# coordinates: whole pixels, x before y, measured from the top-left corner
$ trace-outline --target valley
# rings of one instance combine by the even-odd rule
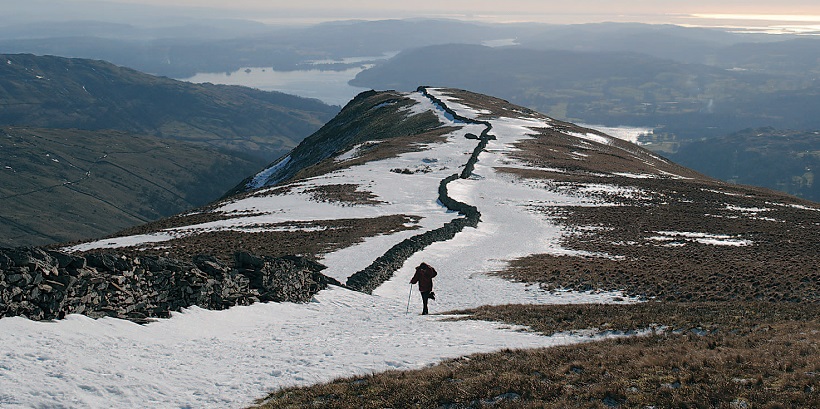
[[[0,56],[0,165],[0,205],[4,210],[0,217],[0,245],[12,247],[53,244],[106,236],[123,229],[199,207],[219,198],[248,175],[291,149],[335,114],[339,108],[315,100],[239,87],[191,84],[149,75],[101,61],[21,54]]]

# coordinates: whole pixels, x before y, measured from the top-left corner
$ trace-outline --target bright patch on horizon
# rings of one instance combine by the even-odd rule
[[[743,20],[766,21],[778,21],[801,22],[820,22],[820,15],[809,15],[767,14],[693,14],[689,17],[695,18],[729,20]]]

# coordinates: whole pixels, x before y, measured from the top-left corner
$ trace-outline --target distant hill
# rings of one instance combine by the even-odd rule
[[[237,151],[268,160],[280,156],[335,115],[338,109],[318,101],[275,92],[266,92],[244,87],[188,83],[150,75],[101,61],[21,54],[0,56],[0,125],[51,128],[74,128],[90,130],[111,129],[195,142],[209,146]]]
[[[197,144],[111,130],[91,131],[71,129],[11,128],[0,128],[0,246],[39,245],[100,237],[131,226],[175,214],[206,203],[220,196],[248,174],[258,170],[262,166],[258,160],[203,147]]]
[[[138,224],[175,214],[217,199],[243,179],[289,150],[333,116],[338,108],[311,99],[235,86],[197,85],[149,75],[101,61],[27,55],[0,55],[0,189],[0,246],[38,245],[98,237]]]
[[[691,142],[683,145],[676,153],[669,155],[671,159],[685,166],[699,170],[713,177],[741,184],[755,184],[785,192],[820,203],[820,187],[815,179],[820,165],[820,135],[815,131],[778,130],[773,128],[749,129],[723,137]]]
[[[520,47],[494,48],[475,45],[447,45],[426,47],[403,52],[392,59],[360,73],[351,83],[357,86],[389,89],[410,90],[417,84],[446,84],[494,95],[560,119],[580,123],[614,126],[628,125],[653,128],[655,140],[675,147],[704,139],[721,137],[748,128],[772,127],[783,129],[820,129],[820,88],[814,83],[787,73],[794,71],[812,72],[808,57],[791,59],[801,50],[808,51],[820,42],[796,40],[782,43],[783,67],[776,76],[772,57],[776,49],[776,45],[764,44],[726,46],[727,51],[746,50],[720,60],[728,66],[733,61],[750,68],[729,69],[716,66],[682,62],[629,52],[550,50],[525,49]],[[738,179],[745,183],[775,188],[802,195],[809,193],[790,188],[790,183],[773,181],[790,179],[794,173],[779,167],[769,167],[767,176],[752,171]],[[695,170],[717,176],[724,173],[697,166],[702,162],[693,157],[688,161],[681,160]],[[774,161],[791,154],[787,151],[776,151],[785,145],[770,145],[766,151]],[[768,50],[765,55],[738,61],[753,49]],[[723,152],[711,152],[709,157],[733,155],[734,149]],[[714,142],[713,148],[729,148],[724,142]],[[655,40],[660,44],[670,40],[665,37]]]
[[[339,69],[358,67],[361,61],[343,62],[344,58],[376,56],[414,47],[455,42],[478,43],[482,41],[517,37],[522,31],[529,32],[524,26],[485,24],[452,20],[384,20],[380,21],[347,21],[322,23],[314,26],[285,28],[269,26],[258,27],[258,23],[249,22],[237,33],[232,36],[226,26],[194,26],[146,28],[125,25],[118,27],[98,22],[89,21],[46,28],[41,25],[0,28],[0,52],[30,53],[101,59],[147,72],[177,78],[187,78],[202,72],[232,72],[244,67],[270,67],[281,70],[317,68],[313,61],[333,61],[322,68]]]
[[[418,84],[451,84],[495,95],[563,120],[606,125],[660,126],[682,137],[702,137],[706,131],[716,136],[751,126],[760,126],[793,120],[795,115],[762,118],[760,104],[766,102],[756,99],[758,89],[777,79],[770,75],[681,62],[631,52],[548,50],[523,49],[518,47],[494,48],[476,45],[451,44],[408,50],[385,62],[358,74],[350,84],[378,89],[412,90]],[[737,99],[750,102],[743,104],[744,110],[735,109]]]

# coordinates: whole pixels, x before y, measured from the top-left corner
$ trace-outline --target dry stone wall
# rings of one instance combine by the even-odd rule
[[[223,309],[237,305],[246,305],[260,301],[278,301],[305,302],[329,284],[339,284],[335,280],[320,273],[325,267],[310,260],[294,256],[277,258],[256,256],[248,253],[237,253],[231,266],[211,256],[199,255],[189,262],[169,258],[150,256],[133,258],[110,253],[101,253],[78,256],[36,248],[0,248],[0,317],[21,316],[34,320],[62,319],[66,314],[84,314],[94,318],[110,316],[144,323],[152,318],[168,317],[170,313],[193,305],[208,309]]]
[[[394,273],[415,253],[436,242],[449,240],[466,227],[476,227],[480,221],[481,214],[476,207],[456,200],[449,196],[447,186],[450,182],[460,179],[465,179],[471,176],[480,154],[486,148],[488,141],[496,138],[488,133],[493,129],[491,123],[463,117],[448,107],[439,99],[428,93],[426,87],[419,87],[418,91],[424,94],[454,118],[463,122],[480,124],[486,126],[479,137],[469,133],[464,136],[470,139],[475,139],[479,141],[477,145],[461,173],[452,175],[444,179],[440,183],[438,191],[438,201],[449,210],[458,212],[461,217],[452,220],[441,227],[406,239],[391,248],[367,267],[349,277],[346,284],[349,288],[369,294],[380,285],[391,278]]]

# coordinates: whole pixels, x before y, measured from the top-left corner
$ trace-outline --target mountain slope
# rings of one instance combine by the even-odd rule
[[[260,161],[185,142],[110,130],[96,131],[30,128],[0,128],[0,205],[3,209],[0,219],[0,246],[40,245],[94,238],[110,234],[128,227],[169,216],[207,203],[220,196],[245,175],[258,169]]]
[[[265,92],[243,87],[187,83],[149,75],[101,61],[21,54],[13,55],[0,55],[0,103],[4,108],[0,117],[0,125],[51,128],[74,128],[90,130],[111,129],[199,143],[206,146],[248,153],[267,160],[277,157],[294,146],[305,136],[316,130],[336,113],[337,109],[316,101],[274,92]]]
[[[191,84],[153,76],[99,61],[28,55],[0,55],[0,126],[6,126],[0,145],[3,212],[0,216],[0,246],[41,245],[103,236],[128,227],[175,214],[217,199],[243,178],[293,147],[303,138],[319,127],[338,110],[314,100],[238,87]]]
[[[488,404],[543,407],[560,392],[584,391],[584,403],[649,405],[673,395],[688,405],[707,395],[715,407],[768,392],[781,401],[812,402],[816,342],[818,290],[818,205],[765,189],[727,184],[693,172],[632,144],[491,97],[455,89],[422,87],[416,92],[365,93],[352,102],[339,117],[292,152],[293,169],[282,161],[254,176],[257,182],[238,194],[192,212],[127,231],[107,239],[83,243],[38,257],[11,251],[0,262],[6,278],[0,295],[7,315],[66,313],[66,319],[46,326],[10,316],[0,319],[0,343],[15,352],[0,356],[0,364],[11,369],[0,398],[18,406],[72,406],[66,395],[87,406],[129,406],[148,401],[167,406],[246,406],[272,389],[315,384],[350,375],[364,377],[315,386],[318,393],[292,404],[305,389],[289,389],[269,395],[268,407],[295,405],[467,407]],[[91,320],[76,313],[127,318],[168,314],[168,292],[141,292],[145,282],[184,282],[181,300],[226,309],[234,296],[227,283],[268,282],[272,267],[283,260],[321,262],[328,286],[303,285],[308,303],[262,303],[215,312],[193,307],[142,327],[113,319]],[[434,316],[414,315],[420,308],[414,287],[407,288],[415,266],[424,261],[436,267]],[[420,372],[365,376],[390,369],[409,370],[478,352],[495,352],[454,361]],[[465,310],[483,318],[536,328],[542,336],[507,324],[457,320]],[[544,347],[599,340],[608,336],[620,339],[525,352],[518,358],[510,349]],[[631,362],[651,367],[636,379],[615,369]],[[436,391],[416,400],[411,392],[430,379],[439,379]],[[33,283],[39,278],[56,282],[78,280],[66,290],[48,282],[48,293]],[[758,383],[743,359],[765,360]],[[696,347],[697,355],[681,358],[682,343]],[[261,298],[243,289],[236,304]],[[473,378],[474,369],[489,361],[492,369]],[[563,387],[548,387],[559,375],[570,378]],[[65,354],[51,353],[58,340]],[[768,345],[764,355],[750,346]],[[408,382],[396,387],[383,379]],[[728,384],[729,392],[711,393]],[[652,355],[638,355],[648,345]],[[647,337],[623,337],[640,332]]]
[[[364,93],[349,104],[345,111],[287,156],[244,183],[246,192],[200,211],[129,231],[140,236],[113,238],[72,247],[75,252],[109,247],[145,254],[175,254],[186,259],[199,253],[213,252],[226,259],[239,250],[281,256],[293,252],[322,260],[325,254],[363,240],[381,228],[398,235],[392,246],[401,246],[405,238],[416,240],[439,223],[467,217],[473,208],[479,212],[479,230],[488,217],[483,205],[499,212],[497,223],[502,223],[508,210],[497,202],[498,194],[478,194],[481,185],[504,190],[513,179],[533,192],[522,214],[563,229],[557,245],[569,252],[598,257],[588,261],[607,271],[615,265],[629,265],[633,273],[670,274],[689,267],[676,265],[696,250],[712,266],[698,274],[723,274],[734,266],[728,260],[743,259],[743,276],[777,279],[769,274],[773,254],[783,254],[777,262],[799,279],[812,271],[814,254],[805,250],[815,245],[811,235],[816,229],[814,204],[764,189],[727,184],[684,168],[637,146],[576,125],[557,121],[507,102],[468,92],[422,88],[418,93]],[[533,265],[569,268],[576,259],[549,252],[532,252]],[[574,269],[552,278],[556,287],[588,287]],[[744,297],[786,300],[795,297],[769,286]],[[472,157],[501,180],[481,183],[487,176],[466,171]],[[327,274],[344,283],[357,271],[330,265]],[[646,288],[649,276],[631,294],[658,297],[670,289]],[[697,297],[719,301],[739,295],[715,290]],[[526,271],[528,257],[512,261],[513,271]],[[795,224],[785,244],[782,223]],[[610,290],[630,288],[631,282],[616,282]],[[459,212],[454,216],[438,213],[441,208]],[[283,242],[311,244],[307,246],[281,246]],[[816,297],[801,289],[799,298]],[[551,199],[562,205],[547,205]]]
[[[482,92],[503,97],[517,104],[529,107],[562,119],[577,119],[585,122],[612,125],[656,126],[661,123],[672,132],[689,135],[693,125],[687,123],[694,118],[709,125],[732,129],[731,125],[754,121],[755,117],[747,112],[734,112],[733,98],[750,94],[757,87],[765,88],[768,80],[777,80],[773,76],[749,72],[736,72],[700,64],[688,64],[637,53],[604,51],[586,52],[563,50],[537,50],[514,47],[506,48],[493,48],[475,45],[451,44],[406,50],[395,57],[358,74],[351,84],[357,86],[409,90],[419,83],[452,83]],[[711,114],[732,115],[726,119]],[[708,108],[711,100],[713,109]]]
[[[779,130],[770,127],[745,130],[723,137],[690,142],[681,146],[679,150],[669,157],[688,167],[700,169],[705,173],[720,179],[742,184],[758,184],[769,188],[787,192],[812,201],[820,202],[820,187],[816,182],[816,169],[820,168],[820,139],[818,132]]]

